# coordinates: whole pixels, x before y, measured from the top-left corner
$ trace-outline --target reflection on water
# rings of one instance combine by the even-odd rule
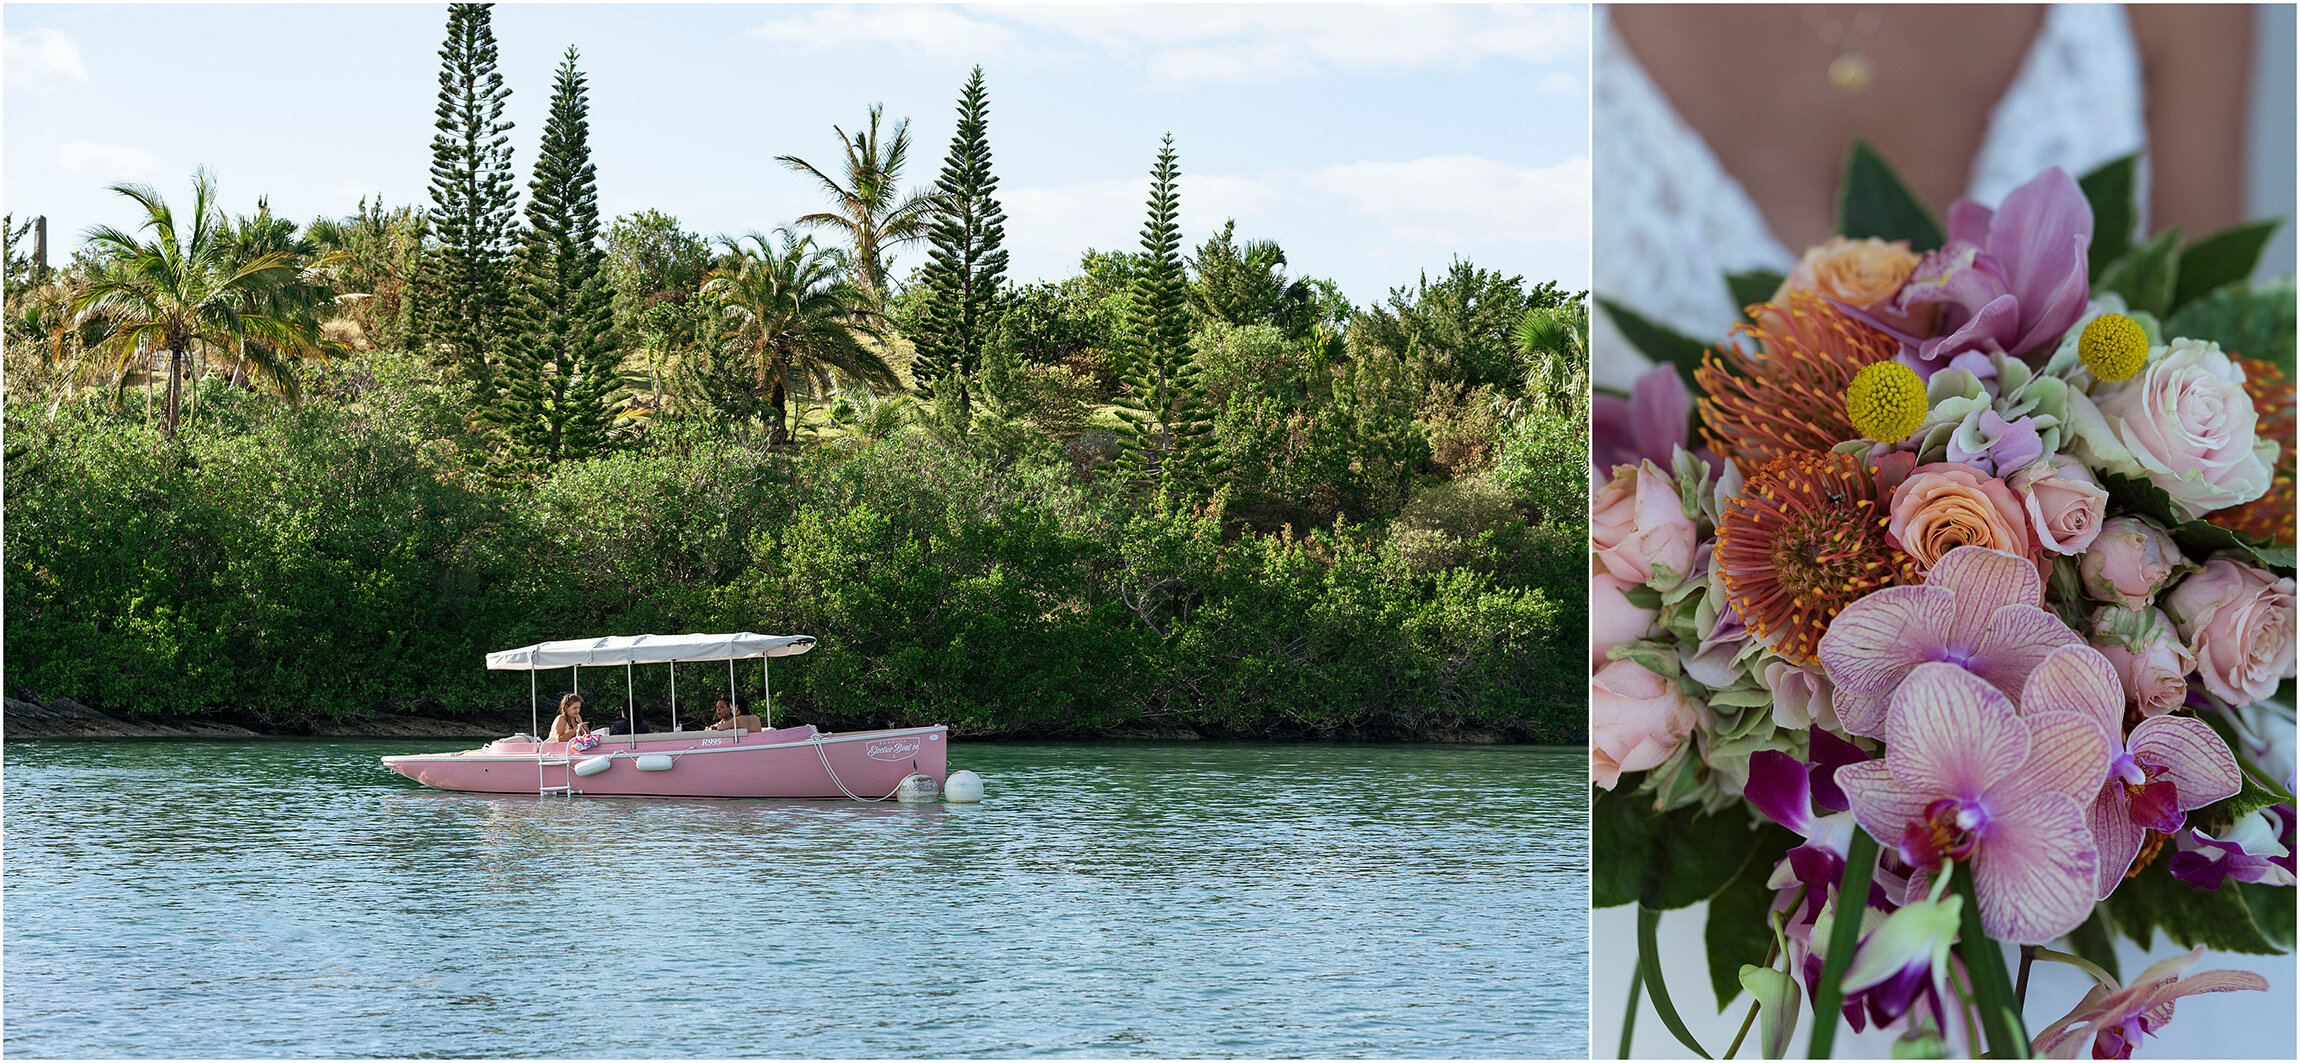
[[[5,748],[5,1054],[24,1057],[209,1056],[827,1057],[1012,1056],[1582,1056],[1586,1050],[1584,755],[1520,748],[1128,743],[960,744],[952,761],[986,776],[983,805],[907,806],[842,802],[534,798],[425,791],[381,768],[375,756],[455,746],[343,740],[11,744]]]

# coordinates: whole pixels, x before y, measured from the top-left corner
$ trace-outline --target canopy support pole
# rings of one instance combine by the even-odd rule
[[[764,725],[766,729],[772,730],[774,726],[772,722],[771,681],[769,673],[769,659],[762,655],[762,686],[764,697]]]
[[[626,697],[627,713],[633,722],[632,728],[634,733],[636,732],[635,714],[635,699],[633,682],[632,663],[626,662],[627,693]]]
[[[673,719],[677,719],[676,696],[676,659],[670,661],[670,709]]]
[[[739,744],[741,732],[738,718],[741,714],[736,694],[736,678],[734,658],[730,657],[728,661],[729,669],[729,688],[728,703],[730,710],[730,725]]]

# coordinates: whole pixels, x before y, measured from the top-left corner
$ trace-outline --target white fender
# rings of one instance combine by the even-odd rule
[[[672,756],[661,754],[650,754],[637,757],[634,762],[635,767],[640,771],[652,772],[667,771],[673,768],[675,761]]]
[[[575,775],[587,777],[607,770],[611,765],[611,758],[607,756],[596,756],[575,762],[572,769]]]

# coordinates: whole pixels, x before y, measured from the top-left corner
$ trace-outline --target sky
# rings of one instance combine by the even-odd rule
[[[1071,276],[1084,250],[1136,250],[1160,136],[1175,137],[1184,245],[1192,248],[1234,217],[1239,238],[1277,240],[1294,275],[1331,277],[1361,307],[1462,257],[1486,267],[1583,290],[1589,283],[1589,23],[1587,6],[1043,5],[1039,6],[500,4],[492,10],[519,186],[530,178],[556,66],[571,45],[588,80],[602,215],[661,209],[704,236],[771,230],[826,205],[818,189],[774,160],[789,153],[831,171],[843,157],[834,125],[854,133],[881,102],[888,122],[909,118],[912,142],[905,185],[931,185],[955,130],[957,98],[973,65],[985,68],[991,145],[1015,281]],[[186,199],[195,167],[214,169],[226,210],[245,214],[265,195],[276,213],[299,219],[350,214],[362,197],[425,205],[445,5],[7,5],[0,9],[6,86],[0,100],[0,207],[19,218],[48,215],[53,259],[63,259],[91,224],[134,225],[133,205],[106,186],[133,180]],[[925,261],[921,243],[896,252],[895,276]]]

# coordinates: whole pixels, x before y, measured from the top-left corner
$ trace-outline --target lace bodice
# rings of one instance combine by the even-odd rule
[[[1775,237],[1748,194],[1640,67],[1601,10],[1595,60],[1594,119],[1595,292],[1696,338],[1720,340],[1739,316],[1722,279],[1725,273],[1761,269],[1787,272],[1796,256]],[[2125,13],[2117,6],[2058,4],[2048,6],[2046,19],[2013,81],[1994,109],[1968,184],[1968,197],[1992,205],[2021,183],[2053,164],[2079,175],[2145,144],[2140,61]],[[1648,364],[1601,311],[1592,323],[1593,377],[1598,386],[1624,390]]]

